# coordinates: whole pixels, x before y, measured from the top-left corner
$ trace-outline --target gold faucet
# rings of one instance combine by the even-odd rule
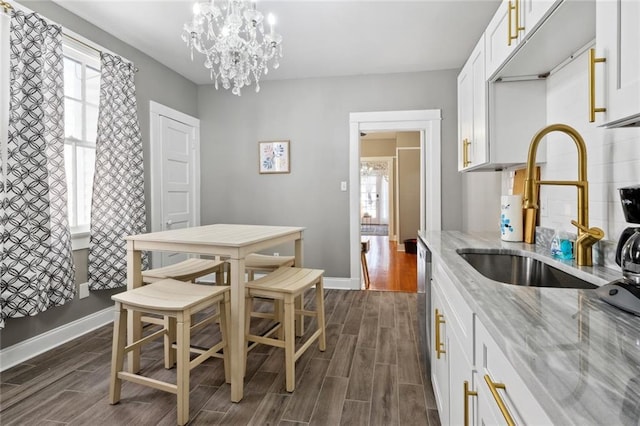
[[[575,245],[576,250],[575,255],[578,266],[589,266],[593,265],[592,256],[592,245],[604,237],[604,231],[596,227],[590,228],[588,224],[588,194],[586,145],[580,134],[573,128],[564,124],[552,124],[542,129],[535,134],[530,144],[527,163],[526,178],[524,184],[524,209],[537,209],[538,190],[540,185],[568,185],[577,187],[578,216],[577,221],[572,219],[571,223],[578,228],[578,235]],[[548,133],[558,131],[569,135],[576,144],[578,153],[578,181],[571,181],[537,180],[535,176],[536,152],[540,142]],[[535,239],[535,227],[531,227],[524,237],[525,242],[533,243]]]

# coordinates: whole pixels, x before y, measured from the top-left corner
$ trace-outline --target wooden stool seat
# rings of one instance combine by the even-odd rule
[[[191,258],[169,266],[142,271],[142,279],[144,283],[149,283],[170,278],[181,281],[194,281],[198,278],[212,273],[216,273],[216,283],[221,285],[226,262],[219,260]]]
[[[326,347],[324,308],[323,279],[323,270],[292,267],[283,267],[255,281],[249,281],[246,285],[247,304],[245,309],[246,319],[246,326],[245,333],[247,341],[285,348],[286,391],[291,392],[295,389],[295,362],[310,346],[314,341],[319,340],[319,351],[324,351]],[[254,297],[267,298],[283,302],[284,306],[282,315],[277,316],[281,321],[283,339],[276,339],[266,336],[250,335],[250,321],[252,313],[252,302]],[[294,327],[296,314],[303,318],[307,316],[315,316],[317,320],[317,329],[296,352],[295,347],[295,331]],[[315,286],[316,296],[316,311],[308,311],[303,308],[296,310],[294,304],[297,297],[301,298],[306,290]]]
[[[254,276],[255,272],[261,272],[268,273],[274,271],[280,267],[293,266],[295,262],[295,256],[278,256],[266,255],[254,253],[255,254],[249,254],[245,259],[245,269],[248,274],[248,280],[250,281],[254,280]]]
[[[115,404],[120,401],[121,385],[122,379],[176,394],[177,398],[177,421],[180,426],[189,421],[189,371],[211,357],[223,358],[226,382],[230,382],[228,339],[227,335],[230,316],[229,287],[193,284],[171,279],[167,279],[111,296],[115,303],[114,331],[110,383],[110,403]],[[176,363],[176,383],[172,384],[131,372],[123,371],[124,355],[160,337],[165,337],[165,347],[171,347],[170,352]],[[128,311],[161,315],[168,319],[162,329],[131,343],[126,345],[127,321]],[[215,322],[217,318],[220,322],[221,341],[209,349],[190,348],[190,331]],[[190,316],[217,304],[219,314],[211,315],[192,326]],[[200,354],[191,361],[190,357],[191,351]],[[223,354],[218,353],[222,348]]]

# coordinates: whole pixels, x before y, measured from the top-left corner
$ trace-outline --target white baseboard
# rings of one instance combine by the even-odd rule
[[[357,279],[347,278],[337,278],[325,277],[323,281],[324,287],[326,289],[351,290],[361,290],[360,281],[356,278]]]
[[[44,333],[3,349],[0,352],[0,372],[26,361],[29,359],[89,332],[112,322],[114,318],[114,311],[112,306]]]

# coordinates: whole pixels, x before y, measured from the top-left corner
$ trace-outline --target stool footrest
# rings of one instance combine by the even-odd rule
[[[124,354],[138,348],[151,341],[157,339],[162,336],[166,334],[166,329],[161,329],[133,343],[129,345],[124,348]]]
[[[189,364],[189,368],[192,369],[199,365],[206,360],[211,357],[221,357],[223,356],[216,353],[225,346],[227,342],[220,342],[208,350],[204,352],[192,360],[191,360]]]
[[[261,336],[253,335],[247,335],[246,337],[248,341],[253,342],[255,342],[261,344],[265,344],[277,347],[285,348],[285,342],[282,340]]]
[[[118,374],[118,378],[154,388],[171,393],[177,394],[177,385],[150,378],[136,374],[120,371]]]
[[[147,316],[142,316],[141,319],[142,322],[159,325],[164,325],[164,318],[153,317]]]
[[[294,359],[297,360],[304,352],[308,347],[318,339],[322,332],[322,330],[317,329],[314,333],[306,342],[295,352]]]

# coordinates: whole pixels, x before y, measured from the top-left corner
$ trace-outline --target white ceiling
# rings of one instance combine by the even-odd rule
[[[276,30],[283,35],[284,57],[278,70],[271,70],[265,79],[287,79],[451,69],[461,68],[501,0],[450,0],[392,1],[358,0],[311,1],[303,0],[275,1],[261,0],[257,6],[265,15],[269,12],[275,13],[277,19]],[[195,51],[193,64],[187,48],[181,39],[182,25],[190,18],[193,0],[132,0],[53,0],[59,5],[142,51],[197,84],[210,84],[209,74],[202,64],[204,58]]]

